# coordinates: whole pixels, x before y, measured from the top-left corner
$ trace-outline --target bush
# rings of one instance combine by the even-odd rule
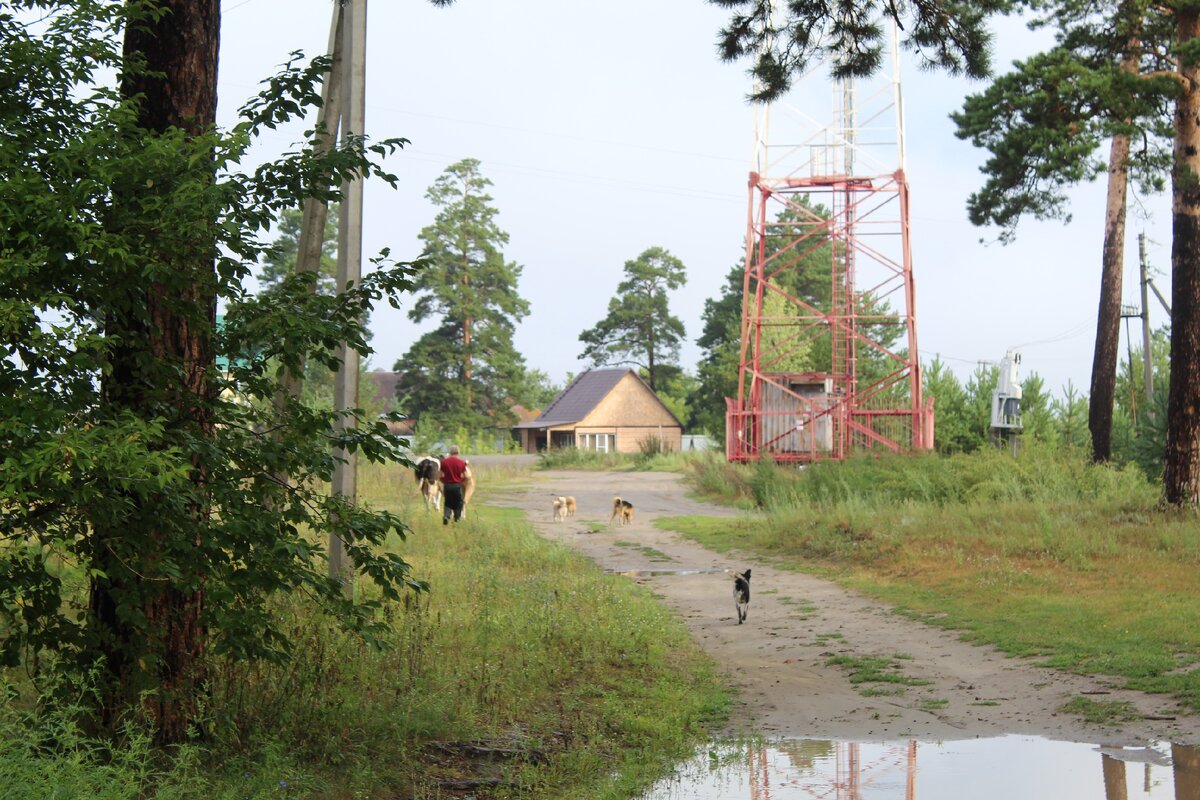
[[[627,469],[630,465],[623,454],[612,452],[607,453],[590,450],[583,450],[573,447],[547,449],[539,454],[539,468],[544,469],[578,469],[611,470]]]

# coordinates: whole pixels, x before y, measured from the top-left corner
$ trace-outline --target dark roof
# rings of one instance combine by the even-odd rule
[[[535,419],[517,424],[514,428],[543,428],[577,422],[585,418],[612,390],[626,374],[633,372],[631,368],[611,368],[586,371],[577,376],[551,404]]]

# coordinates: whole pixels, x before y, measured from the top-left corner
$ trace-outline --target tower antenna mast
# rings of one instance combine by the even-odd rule
[[[759,104],[755,110],[755,139],[749,187],[738,398],[727,398],[726,455],[732,461],[772,460],[804,463],[829,458],[842,459],[859,450],[921,450],[933,447],[932,404],[923,397],[916,332],[915,288],[912,274],[898,35],[893,22],[890,52],[893,72],[888,79],[845,79],[835,82],[824,115],[815,89],[826,81],[810,74],[798,80],[792,93],[778,102]]]

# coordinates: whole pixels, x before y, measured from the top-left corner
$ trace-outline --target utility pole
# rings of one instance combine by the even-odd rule
[[[343,13],[342,36],[342,56],[345,64],[341,114],[341,133],[343,142],[354,136],[361,137],[365,131],[365,56],[367,0],[344,0],[335,5],[334,14]],[[343,182],[338,244],[337,285],[339,293],[360,282],[362,263],[363,175]],[[340,348],[340,366],[335,378],[334,407],[337,414],[336,431],[342,432],[355,426],[356,422],[346,411],[358,407],[360,355],[344,342]],[[333,474],[332,491],[350,504],[356,502],[357,480],[357,454],[339,447],[334,454],[338,461]],[[343,581],[347,594],[353,594],[353,565],[340,537],[331,533],[329,545],[329,577]]]
[[[1145,232],[1138,235],[1139,247],[1141,318],[1144,350],[1143,355],[1144,390],[1146,401],[1147,414],[1153,416],[1153,373],[1151,343],[1151,329],[1149,316],[1148,295],[1148,267],[1146,258],[1145,239]]]
[[[317,141],[314,149],[320,155],[330,151],[336,141],[340,124],[344,68],[342,62],[343,17],[340,4],[335,4],[330,30],[328,49],[330,68],[322,89],[322,103],[316,118]],[[303,204],[295,273],[316,273],[320,267],[328,208],[323,200],[308,197]],[[288,370],[283,376],[281,388],[275,398],[275,406],[281,415],[286,412],[288,404],[300,396],[304,373],[303,359],[295,372]],[[311,291],[316,292],[316,280],[311,284]],[[279,476],[281,482],[287,480],[287,475]]]

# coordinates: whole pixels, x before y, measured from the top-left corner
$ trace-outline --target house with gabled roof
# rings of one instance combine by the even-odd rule
[[[663,450],[680,451],[683,425],[632,368],[608,368],[588,370],[578,375],[554,401],[535,419],[518,424],[514,429],[525,453],[535,453],[550,448],[572,447],[603,452],[637,453],[645,439],[657,438]]]

